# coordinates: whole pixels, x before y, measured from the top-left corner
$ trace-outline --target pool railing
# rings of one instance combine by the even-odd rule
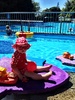
[[[7,24],[10,25],[13,31],[22,31],[20,30],[26,31],[30,31],[36,33],[42,33],[57,34],[73,34],[74,36],[75,32],[75,17],[74,19],[75,12],[0,12],[0,30],[1,32],[4,28],[5,30],[5,27]]]

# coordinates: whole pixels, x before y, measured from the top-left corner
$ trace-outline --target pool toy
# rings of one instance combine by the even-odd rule
[[[75,66],[75,54],[72,55],[68,58],[67,58],[62,55],[57,56],[56,59],[62,62],[62,64],[73,66]],[[73,58],[70,58],[71,57]]]
[[[70,55],[70,53],[68,52],[64,52],[63,55],[63,57],[69,59]]]
[[[28,62],[27,69],[28,71],[32,72],[36,70],[36,63],[32,61],[30,62]],[[32,65],[32,69],[31,67]]]
[[[6,68],[5,68],[1,66],[0,67],[0,77],[6,77]]]
[[[0,85],[1,90],[0,88],[0,94],[2,94],[6,92],[7,94],[10,93],[21,93],[26,94],[35,93],[33,94],[38,93],[49,92],[58,88],[68,82],[70,77],[68,74],[69,73],[67,73],[63,70],[62,70],[55,66],[52,66],[50,70],[52,70],[54,74],[49,78],[50,79],[46,81],[42,80],[38,80],[40,81],[29,79],[29,81],[27,82],[18,81],[15,85],[11,86],[12,85],[7,86],[7,85],[2,86],[4,85]],[[10,65],[11,59],[10,58],[2,58],[0,61],[0,65],[5,67],[10,73],[11,69]],[[41,72],[37,74],[42,74],[46,72]],[[49,64],[44,64],[44,66],[48,65]]]
[[[9,74],[6,69],[7,68],[5,68],[1,66],[0,67],[0,85],[1,83],[4,84],[11,84],[11,85],[16,83],[18,79],[19,78],[15,76],[13,72],[9,72]]]
[[[22,36],[26,38],[32,38],[34,33],[32,32],[28,32],[30,31],[26,32],[20,31],[22,32],[17,32],[15,33],[17,37],[22,37]]]
[[[71,60],[75,57],[68,52],[64,52],[63,55],[63,57]]]

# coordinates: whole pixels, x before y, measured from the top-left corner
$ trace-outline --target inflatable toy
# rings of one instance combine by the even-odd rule
[[[69,59],[70,55],[70,53],[68,52],[64,52],[63,55],[63,57]]]
[[[5,77],[6,77],[6,68],[5,68],[1,66],[0,67],[0,78]]]
[[[72,56],[69,52],[64,52],[63,55],[64,58],[71,59],[71,61],[74,57],[73,54]]]
[[[27,69],[28,71],[32,72],[36,70],[36,62],[35,64],[32,60],[31,62],[28,62]],[[31,66],[32,66],[32,67],[31,68]]]
[[[40,81],[29,79],[29,81],[27,82],[18,81],[17,83],[12,86],[11,85],[7,86],[8,85],[2,85],[1,83],[0,88],[0,94],[2,94],[6,92],[7,94],[10,93],[21,93],[26,94],[35,93],[33,94],[38,93],[49,92],[56,89],[61,86],[68,82],[69,80],[69,75],[63,70],[62,70],[55,66],[52,66],[50,70],[52,70],[54,74],[49,78],[50,79],[46,81],[42,80],[38,80]],[[0,66],[4,66],[7,70],[9,73],[11,70],[10,64],[11,60],[10,58],[9,58],[2,58],[0,61]],[[42,74],[46,72],[41,72],[37,74]],[[47,65],[49,64],[45,64],[44,66]]]
[[[22,37],[22,36],[26,38],[32,38],[34,33],[32,32],[17,32],[15,33],[17,37]]]
[[[75,54],[70,56],[73,58],[69,58],[69,59],[62,56],[64,55],[60,55],[55,58],[63,63],[62,64],[73,66],[75,66]]]
[[[5,84],[11,84],[11,85],[16,83],[18,81],[18,77],[13,74],[15,73],[11,72],[7,72],[6,68],[5,68],[1,66],[0,67],[0,83]]]

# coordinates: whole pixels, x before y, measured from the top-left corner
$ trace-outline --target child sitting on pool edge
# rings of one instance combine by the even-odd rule
[[[49,65],[42,67],[44,66],[40,66],[40,67],[36,65],[36,63],[32,61],[30,61],[26,59],[26,52],[31,46],[24,37],[21,37],[17,38],[16,42],[12,47],[16,50],[13,55],[12,58],[11,65],[13,72],[17,75],[20,80],[22,80],[22,82],[27,82],[28,78],[30,78],[34,80],[48,80],[51,75],[52,75],[52,71],[49,71],[49,70],[52,66],[53,65]],[[35,73],[40,71],[47,71],[47,73],[40,75],[42,74]]]

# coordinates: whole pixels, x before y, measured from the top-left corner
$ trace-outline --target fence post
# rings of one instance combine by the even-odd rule
[[[28,32],[30,32],[30,21],[28,19]]]
[[[60,34],[61,34],[62,22],[61,20],[60,23]]]
[[[7,20],[11,19],[10,18],[10,14],[8,12],[7,14]],[[10,21],[8,21],[9,26],[10,25]]]
[[[59,30],[60,33],[58,34],[61,34],[62,24],[62,15],[60,18],[60,32]]]
[[[23,31],[22,23],[22,19],[21,22],[21,31]]]

